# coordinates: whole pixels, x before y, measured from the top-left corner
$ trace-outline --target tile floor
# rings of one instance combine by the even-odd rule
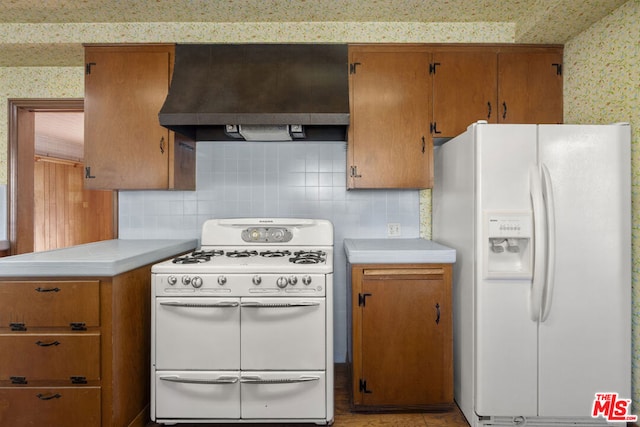
[[[359,426],[376,427],[380,426],[397,427],[468,427],[469,425],[457,407],[453,411],[434,413],[396,413],[372,414],[352,413],[349,409],[349,398],[347,370],[345,365],[336,365],[335,372],[335,418],[333,426],[338,427],[354,427]],[[179,427],[227,427],[235,426],[239,424],[180,424]],[[310,427],[314,424],[282,424],[283,427]],[[265,427],[272,424],[241,424],[244,426]],[[149,423],[146,427],[157,427],[156,423]]]

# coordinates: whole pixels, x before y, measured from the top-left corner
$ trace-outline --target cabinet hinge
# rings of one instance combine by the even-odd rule
[[[85,167],[85,179],[92,179],[96,177],[92,175],[91,174],[91,167],[89,166],[90,167]]]
[[[85,74],[87,75],[91,74],[91,66],[96,65],[96,63],[92,62],[90,63],[86,63],[85,66]]]
[[[430,125],[430,133],[433,134],[441,134],[441,131],[437,130],[437,123],[435,122],[431,122]]]
[[[358,174],[357,170],[357,166],[351,166],[350,169],[350,177],[355,178],[359,178],[363,176],[359,174]]]
[[[9,326],[10,326],[11,331],[27,331],[26,325],[24,323],[18,322],[10,322]]]
[[[70,379],[72,384],[87,384],[87,380],[86,377],[82,376],[71,376]]]
[[[12,384],[27,384],[28,382],[24,376],[10,376],[10,380]]]
[[[558,75],[562,75],[562,64],[558,63],[552,63],[552,66],[556,67],[556,74]]]
[[[86,331],[87,329],[86,324],[83,322],[71,322],[70,324],[71,330],[76,331]]]
[[[361,65],[361,63],[357,62],[353,62],[355,63],[351,63],[349,67],[349,73],[352,74],[356,74],[358,64],[359,65]]]
[[[436,67],[442,64],[440,63],[434,62],[436,63],[431,63],[429,66],[429,74],[435,74],[436,72]]]
[[[361,306],[365,306],[366,304],[366,297],[373,295],[369,293],[365,293],[363,294],[359,293],[358,296],[358,305]]]
[[[362,393],[371,394],[372,392],[372,391],[367,389],[367,384],[366,380],[360,379],[359,380],[359,391]]]

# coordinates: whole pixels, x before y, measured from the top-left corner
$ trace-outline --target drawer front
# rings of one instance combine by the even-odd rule
[[[100,378],[100,333],[56,334],[14,334],[0,334],[0,380],[6,381],[13,377],[25,377],[27,381],[42,380],[59,380],[70,381],[71,376],[81,376],[89,380],[96,380]]]
[[[40,281],[0,282],[0,328],[10,327],[10,323],[22,323],[27,329],[31,327],[69,327],[70,323],[75,322],[85,323],[87,327],[99,326],[99,281]]]
[[[100,387],[62,387],[58,388],[18,387],[14,388],[0,388],[0,426],[23,426],[76,427],[99,426],[101,422],[100,401]]]

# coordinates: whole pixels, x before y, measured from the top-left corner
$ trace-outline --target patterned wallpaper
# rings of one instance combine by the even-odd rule
[[[515,28],[512,24],[478,23],[474,24],[382,23],[258,23],[246,24],[174,23],[120,24],[3,24],[0,33],[0,44],[11,43],[16,50],[22,53],[33,43],[56,43],[60,48],[49,51],[32,47],[35,63],[45,55],[49,55],[51,63],[56,63],[55,55],[69,55],[68,65],[74,65],[79,58],[73,46],[79,43],[134,42],[484,42],[507,43],[516,41]],[[640,142],[640,56],[638,44],[640,37],[640,0],[630,0],[621,7],[567,43],[565,53],[565,120],[571,123],[606,123],[618,121],[631,121],[633,134],[633,190],[634,316],[633,333],[634,341],[633,400],[640,403],[640,151],[638,146]],[[0,61],[0,99],[6,107],[0,108],[0,185],[7,183],[7,113],[6,102],[8,98],[75,98],[83,96],[83,70],[81,66],[57,67],[3,67]],[[430,237],[431,193],[425,189],[420,196],[421,236]],[[633,413],[640,413],[640,407],[636,402]]]
[[[632,205],[633,299],[633,322],[632,329],[633,351],[633,370],[632,374],[634,414],[640,414],[640,23],[640,0],[631,0],[578,36],[569,41],[565,46],[564,61],[564,120],[569,123],[590,123],[599,124],[615,122],[630,122],[632,129]]]

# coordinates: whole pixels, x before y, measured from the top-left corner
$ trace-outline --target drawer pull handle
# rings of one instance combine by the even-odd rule
[[[56,287],[54,288],[43,288],[39,287],[34,289],[38,292],[44,293],[45,292],[58,292],[62,289]]]
[[[321,377],[313,376],[301,376],[297,378],[284,378],[264,379],[259,376],[242,376],[240,382],[246,384],[284,384],[301,383],[315,381],[319,381]]]
[[[187,378],[182,378],[178,376],[166,376],[164,377],[159,377],[160,380],[179,383],[194,384],[234,384],[238,382],[238,378],[234,376],[221,376],[216,379],[209,379]]]
[[[36,344],[37,345],[41,347],[57,346],[61,344],[60,343],[59,341],[47,342],[37,341]]]
[[[36,396],[41,400],[47,400],[58,399],[62,397],[59,393],[51,394],[44,394],[38,393]]]

